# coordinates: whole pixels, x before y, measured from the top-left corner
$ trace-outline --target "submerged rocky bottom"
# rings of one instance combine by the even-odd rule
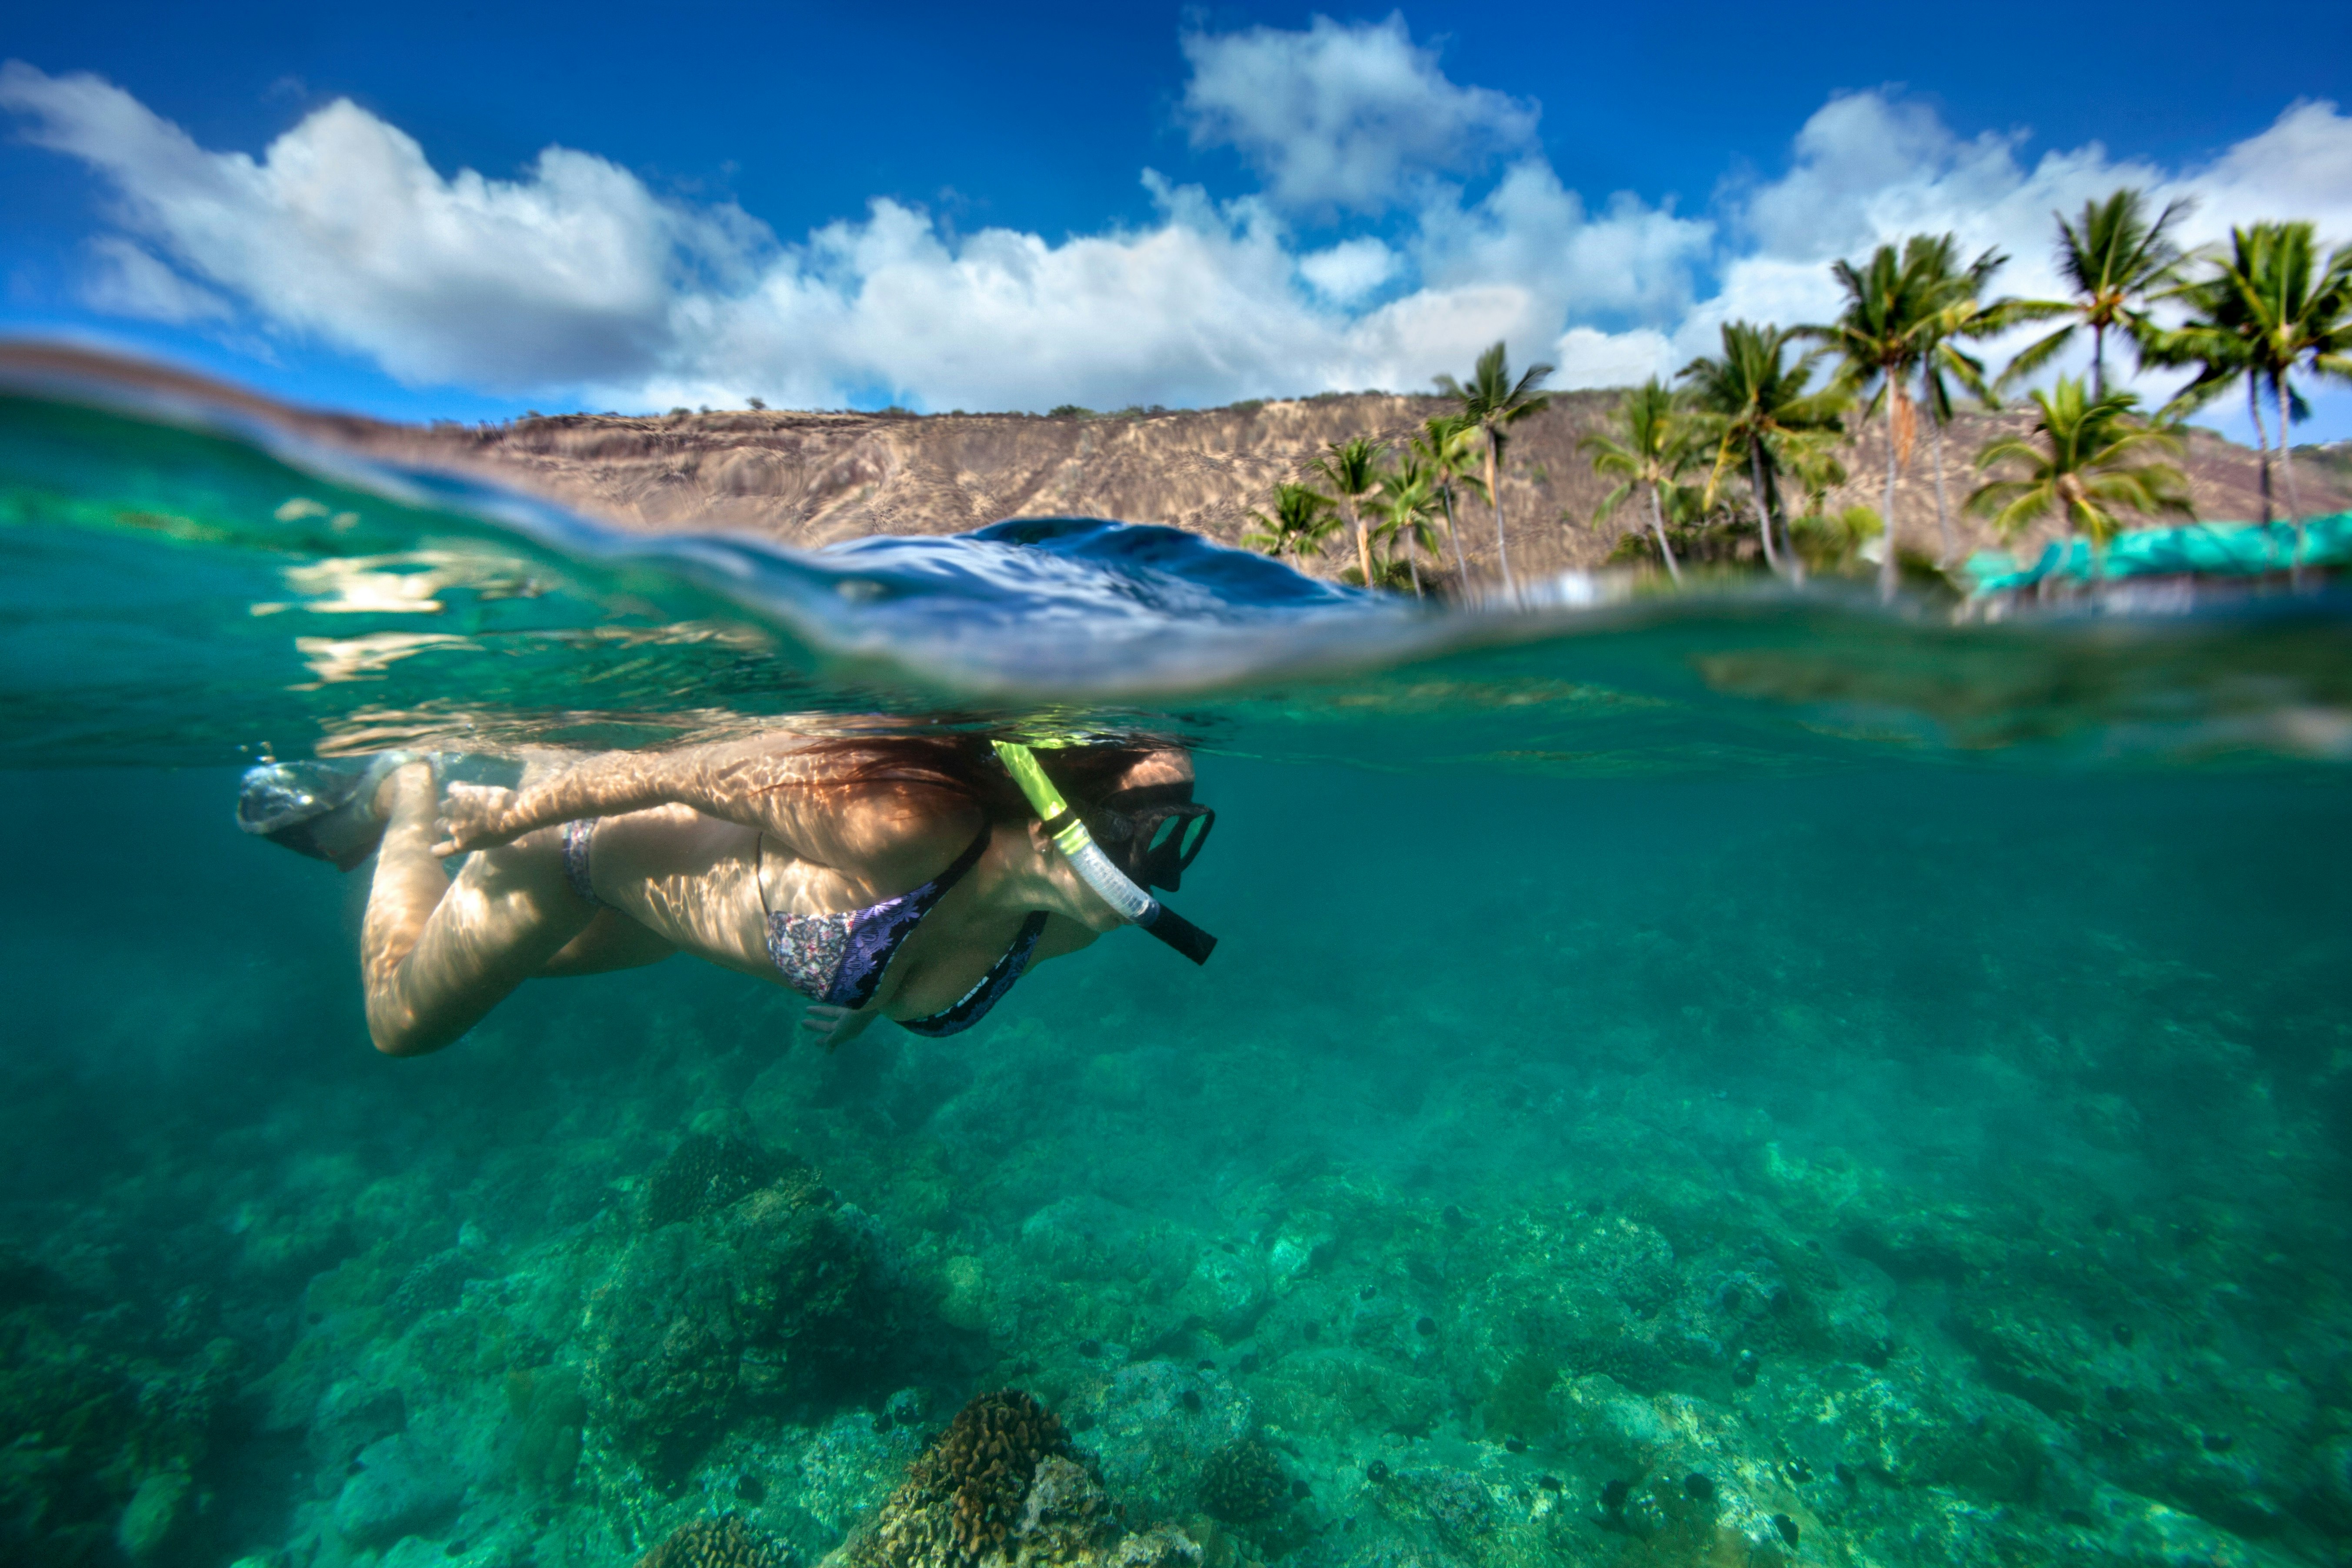
[[[1139,949],[1036,979],[981,1033],[938,1043],[878,1030],[833,1058],[783,1047],[796,1008],[777,993],[687,966],[528,991],[447,1057],[404,1064],[367,1059],[351,1024],[345,937],[328,930],[309,968],[181,972],[163,1002],[88,1028],[96,1058],[132,1037],[171,1037],[208,1076],[100,1094],[89,1068],[16,1079],[9,1116],[32,1130],[0,1241],[0,1556],[39,1568],[971,1568],[994,1562],[1154,1568],[1496,1568],[1523,1563],[2338,1563],[2352,1562],[2352,1342],[2340,1198],[2348,1056],[2323,945],[2259,985],[2188,966],[2143,934],[2095,932],[2097,970],[2041,930],[1982,992],[1802,967],[1802,942],[1764,938],[1727,881],[1676,889],[1687,924],[1647,927],[1519,892],[1503,973],[1560,943],[1580,987],[1572,1020],[1552,990],[1470,1018],[1380,963],[1279,988],[1285,952],[1237,953],[1212,994]],[[298,1036],[237,1067],[239,1031]],[[1887,997],[1931,994],[1940,1037]],[[1182,999],[1240,993],[1249,1013]]]

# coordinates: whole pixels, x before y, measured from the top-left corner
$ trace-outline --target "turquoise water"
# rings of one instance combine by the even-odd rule
[[[2352,1560],[2352,1318],[2345,1295],[2352,1069],[2347,620],[2330,597],[2252,601],[2197,616],[1956,626],[1947,611],[1735,592],[1469,617],[1380,608],[1160,536],[1073,528],[992,544],[875,544],[814,561],[717,542],[631,544],[488,490],[353,464],[219,413],[32,388],[0,407],[0,773],[13,873],[0,931],[9,1047],[0,1061],[0,1556],[24,1563],[624,1565],[719,1514],[800,1564],[866,1538],[910,1463],[975,1392],[1019,1387],[1057,1411],[1128,1530],[1129,1560],[1234,1564],[2336,1563]],[[792,1046],[797,997],[694,963],[525,988],[448,1053],[394,1062],[368,1049],[353,960],[364,884],[238,834],[235,779],[256,755],[651,743],[876,710],[931,725],[1175,730],[1193,739],[1218,834],[1175,903],[1223,941],[1204,970],[1130,932],[1028,977],[977,1031],[939,1041],[879,1027],[832,1058]],[[1025,1561],[1112,1561],[1110,1535]]]

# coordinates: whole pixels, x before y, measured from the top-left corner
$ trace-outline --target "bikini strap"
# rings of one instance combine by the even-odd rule
[[[965,994],[943,1010],[921,1018],[900,1021],[902,1027],[919,1036],[938,1037],[960,1033],[978,1023],[1024,973],[1049,917],[1042,910],[1029,913],[1011,946]]]

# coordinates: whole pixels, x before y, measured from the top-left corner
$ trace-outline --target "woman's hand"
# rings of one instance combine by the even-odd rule
[[[443,858],[510,843],[519,835],[512,824],[516,793],[504,788],[453,783],[446,787],[440,809],[440,824],[446,838],[433,847],[433,853]]]
[[[879,1016],[878,1010],[870,1009],[856,1010],[835,1005],[819,1003],[809,1005],[799,1023],[799,1028],[829,1053],[865,1032]]]

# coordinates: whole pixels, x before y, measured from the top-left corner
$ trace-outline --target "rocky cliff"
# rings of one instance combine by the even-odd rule
[[[629,529],[736,529],[803,547],[879,532],[945,534],[1013,516],[1090,515],[1172,524],[1235,544],[1279,482],[1301,479],[1327,444],[1359,435],[1400,444],[1448,405],[1440,398],[1371,393],[1244,404],[1213,409],[1080,416],[856,414],[748,410],[645,416],[580,415],[527,418],[496,426],[399,426],[350,416],[295,411],[151,366],[127,365],[66,350],[21,346],[0,352],[0,372],[135,379],[171,396],[194,394],[364,453],[464,470],[533,490]],[[1517,426],[1501,487],[1509,562],[1522,574],[1601,563],[1638,517],[1634,507],[1604,520],[1595,514],[1611,486],[1594,475],[1579,442],[1605,425],[1617,394],[1582,391],[1556,396],[1549,409]],[[2255,454],[2201,430],[2192,436],[2187,464],[2200,516],[2231,521],[2261,515]],[[1959,507],[1975,479],[1968,461],[1998,431],[2024,431],[2026,414],[1965,415],[1948,431],[1944,459],[1953,558],[1997,542]],[[1943,554],[1931,446],[1923,438],[1898,480],[1895,511],[1904,540]],[[1830,497],[1831,509],[1882,503],[1885,455],[1882,425],[1871,424],[1848,447],[1849,483]],[[2306,516],[2352,507],[2352,467],[2308,447],[2296,473]],[[1461,542],[1473,581],[1496,577],[1499,552],[1491,512],[1465,497],[1459,509]],[[1337,542],[1315,571],[1337,573],[1348,555]],[[2047,524],[2020,543],[2033,552],[2051,532]]]
[[[801,546],[877,532],[950,533],[1011,516],[1072,514],[1169,523],[1236,544],[1277,483],[1300,479],[1328,442],[1361,435],[1400,444],[1446,405],[1437,398],[1363,394],[1141,415],[1046,417],[1010,415],[918,416],[744,411],[646,417],[574,416],[404,433],[427,457],[482,468],[634,528],[739,528]],[[1638,516],[1632,507],[1604,521],[1595,515],[1611,485],[1595,476],[1578,442],[1603,426],[1616,395],[1576,392],[1517,427],[1502,489],[1510,565],[1521,574],[1600,564]],[[2187,465],[2200,517],[2223,521],[2260,515],[2254,453],[2201,431],[2193,436]],[[1969,458],[1997,430],[2024,430],[2027,416],[1965,416],[1948,433],[1943,465],[1954,543],[1960,554],[1996,542],[1984,525],[1959,514],[1974,479]],[[1896,518],[1907,542],[1940,552],[1933,451],[1922,439],[1897,481]],[[1886,447],[1874,424],[1852,443],[1844,459],[1853,478],[1830,499],[1832,508],[1882,502]],[[1491,512],[1465,497],[1459,503],[1462,539],[1473,579],[1496,576],[1497,551]],[[2298,473],[2306,514],[2352,506],[2347,477],[2311,463]],[[1317,571],[1336,572],[1348,557],[1337,542]]]

